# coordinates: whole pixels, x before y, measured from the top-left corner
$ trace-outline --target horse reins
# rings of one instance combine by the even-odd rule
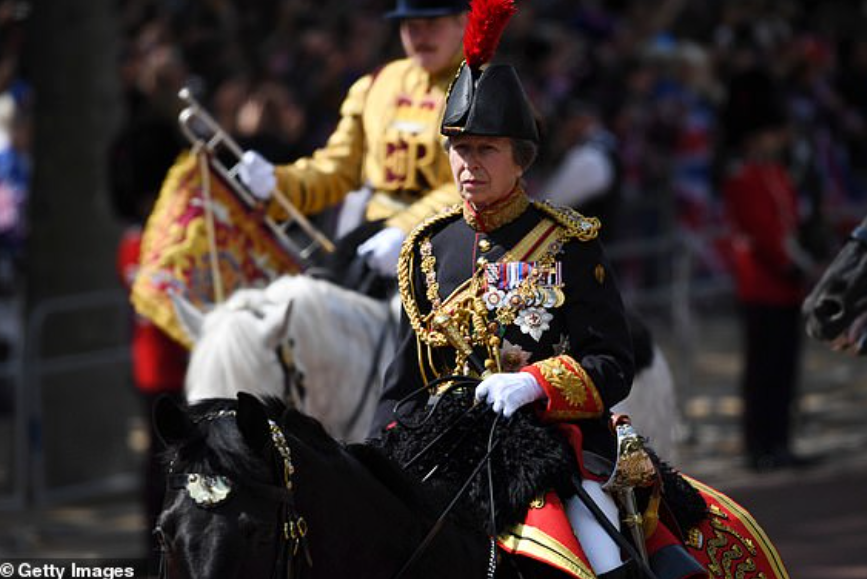
[[[277,423],[269,419],[269,431],[273,447],[276,452],[274,458],[278,468],[282,471],[282,485],[278,486],[251,481],[246,481],[241,485],[252,491],[254,495],[279,503],[284,507],[280,522],[282,540],[278,548],[277,564],[272,574],[274,579],[293,578],[300,577],[301,570],[299,566],[292,564],[298,558],[299,552],[303,551],[304,559],[308,566],[312,566],[312,561],[307,540],[308,527],[305,519],[296,510],[292,476],[294,472],[290,448],[283,432]],[[201,480],[218,479],[226,484],[230,484],[227,478],[217,475],[204,475],[197,473],[173,473],[171,464],[167,479],[167,488],[171,490],[186,490],[190,493],[190,485],[198,484]],[[157,526],[154,530],[160,541],[159,579],[168,579],[168,550],[161,527]],[[193,423],[208,422],[224,417],[232,417],[236,415],[236,410],[218,410],[194,419]],[[206,508],[216,506],[228,497],[229,490],[223,497],[212,501],[191,497]]]
[[[489,433],[486,451],[436,520],[427,534],[393,578],[400,579],[428,548],[443,526],[448,516],[484,466],[487,467],[491,534],[491,547],[487,570],[487,579],[493,579],[496,572],[496,539],[495,506],[493,486],[493,473],[490,459],[493,452],[499,445],[501,438],[494,439],[500,416],[495,414]],[[432,418],[442,397],[468,384],[477,385],[481,380],[464,376],[446,376],[434,380],[400,400],[395,407],[396,414],[401,406],[420,393],[443,383],[450,383],[428,413],[417,425],[407,425],[398,419],[401,424],[411,429],[419,428]],[[472,404],[460,414],[408,461],[402,466],[405,470],[433,448],[474,410],[482,407],[476,404]],[[468,435],[469,431],[461,436],[444,454],[441,459],[428,473],[421,482],[426,481],[451,455],[453,451],[461,445]],[[484,413],[478,413],[472,420],[478,420]]]

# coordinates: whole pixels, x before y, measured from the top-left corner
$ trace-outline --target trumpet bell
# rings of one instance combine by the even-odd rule
[[[181,131],[195,149],[206,151],[210,158],[212,168],[222,176],[231,187],[234,193],[250,208],[255,208],[260,202],[249,191],[238,178],[243,150],[237,143],[216,121],[195,98],[190,89],[185,86],[177,96],[186,103],[186,107],[179,113],[178,120]],[[310,266],[313,258],[321,251],[329,253],[334,251],[334,245],[329,238],[320,231],[293,205],[282,194],[276,193],[272,196],[289,217],[285,220],[279,221],[262,212],[264,223],[275,235],[286,250],[305,267]],[[234,161],[229,167],[222,160],[230,159]]]

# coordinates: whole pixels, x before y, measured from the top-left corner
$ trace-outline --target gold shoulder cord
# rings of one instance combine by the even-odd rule
[[[532,205],[541,212],[549,217],[565,229],[565,238],[573,238],[582,241],[589,241],[597,237],[601,226],[599,219],[594,217],[586,217],[573,209],[566,207],[556,207],[548,202],[533,201]]]
[[[422,318],[416,298],[412,272],[414,267],[414,252],[421,239],[429,239],[430,233],[438,225],[461,214],[463,208],[459,203],[429,218],[412,231],[402,245],[399,257],[397,271],[398,288],[403,307],[416,338],[419,368],[424,382],[428,382],[423,358],[422,343],[425,339],[426,331],[422,322]],[[428,363],[434,368],[430,350],[428,345]]]

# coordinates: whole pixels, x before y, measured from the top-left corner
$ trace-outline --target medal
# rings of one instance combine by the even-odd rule
[[[517,316],[515,322],[524,334],[529,334],[534,340],[539,341],[544,331],[550,328],[549,322],[553,320],[553,315],[543,308],[533,307],[529,307],[520,311]]]

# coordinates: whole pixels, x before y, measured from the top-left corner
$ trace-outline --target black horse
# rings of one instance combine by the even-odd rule
[[[443,517],[446,501],[425,485],[424,491],[413,476],[370,445],[343,445],[330,437],[318,422],[272,399],[264,403],[249,394],[238,393],[238,400],[209,399],[185,411],[166,398],[155,409],[156,428],[167,445],[170,490],[155,531],[163,547],[161,578],[384,579],[466,578],[471,579],[562,579],[568,575],[526,557],[510,555],[493,547],[489,534],[459,517]],[[674,493],[682,499],[670,528],[682,528],[690,538],[684,545],[703,567],[723,576],[750,579],[789,579],[778,552],[755,520],[738,504],[712,488],[663,467],[663,487],[672,490],[688,485]],[[526,500],[517,493],[515,504]],[[516,485],[510,480],[508,495]]]
[[[861,354],[867,353],[867,217],[852,232],[848,239],[804,302],[802,307],[808,334],[814,339],[830,342],[835,349]]]
[[[265,404],[250,395],[238,394],[238,402],[212,399],[185,411],[167,400],[155,408],[156,427],[168,446],[169,492],[156,531],[164,547],[162,575],[171,579],[199,577],[221,578],[295,577],[332,579],[349,578],[406,578],[557,577],[556,571],[523,558],[500,559],[493,576],[492,546],[488,535],[448,519],[439,520],[445,503],[433,498],[375,448],[363,445],[342,445],[328,436],[318,422],[273,400]],[[439,521],[441,526],[428,543],[429,532]]]

